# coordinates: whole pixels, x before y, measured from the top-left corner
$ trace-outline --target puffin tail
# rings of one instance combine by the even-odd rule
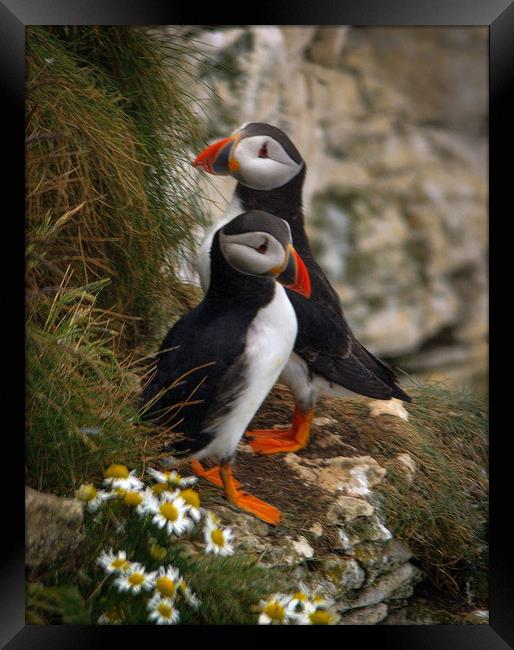
[[[408,403],[412,402],[412,398],[400,387],[398,383],[399,379],[393,369],[383,362],[378,359],[354,338],[354,353],[361,363],[371,371],[384,383],[391,388],[391,397],[396,398]]]

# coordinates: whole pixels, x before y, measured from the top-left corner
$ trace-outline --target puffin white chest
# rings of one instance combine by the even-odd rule
[[[215,438],[197,457],[215,456],[221,459],[230,457],[235,451],[239,442],[251,420],[277,380],[288,360],[293,348],[297,333],[297,319],[293,308],[282,285],[275,284],[275,292],[272,301],[258,311],[248,329],[244,351],[245,377],[244,387],[227,413],[210,427],[215,433]]]

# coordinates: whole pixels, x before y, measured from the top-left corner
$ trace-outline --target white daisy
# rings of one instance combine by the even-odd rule
[[[219,524],[220,521],[218,517],[212,513],[209,513],[206,519],[204,530],[204,537],[207,545],[205,551],[207,553],[212,553],[226,556],[234,554],[234,550],[231,542],[233,535],[231,528],[222,528]]]
[[[184,499],[174,493],[163,492],[159,500],[155,499],[154,501],[148,503],[148,511],[154,513],[152,520],[160,529],[166,527],[169,535],[174,534],[178,536],[192,529],[194,525],[193,521],[187,517],[189,508],[185,503]]]
[[[107,487],[114,489],[118,488],[125,490],[143,490],[144,486],[143,482],[135,476],[136,470],[129,471],[125,465],[113,464],[105,471],[103,484]]]
[[[198,523],[202,516],[202,511],[200,507],[200,497],[197,491],[189,488],[180,491],[179,496],[184,499],[185,502],[188,506],[188,514],[194,521]]]
[[[300,583],[298,591],[292,594],[291,598],[287,606],[288,614],[294,616],[299,615],[303,613],[308,609],[312,607],[311,596],[309,591],[303,583]]]
[[[174,602],[168,598],[163,598],[158,591],[149,601],[147,605],[147,609],[150,610],[149,620],[154,622],[158,625],[173,624],[177,623],[180,617],[178,611],[174,606]]]
[[[150,511],[156,500],[154,495],[150,489],[146,488],[145,490],[130,490],[120,489],[119,496],[124,504],[132,508],[140,515],[144,515]]]
[[[179,585],[182,579],[179,572],[175,567],[168,565],[168,568],[160,567],[154,576],[154,584],[157,591],[162,597],[174,600],[176,596]]]
[[[294,619],[288,609],[288,605],[292,596],[277,593],[269,597],[268,600],[259,602],[261,613],[259,616],[258,621],[258,625],[283,625],[290,624]]]
[[[195,609],[198,609],[201,603],[198,597],[193,593],[188,585],[184,579],[181,579],[178,586],[179,590],[188,604]]]
[[[306,609],[303,614],[297,617],[297,623],[303,625],[333,625],[337,624],[340,618],[338,614],[327,608],[312,606]]]
[[[96,512],[104,501],[113,497],[112,493],[101,490],[97,490],[92,484],[88,483],[89,484],[82,484],[75,492],[75,497],[84,503],[88,511],[93,513]]]
[[[119,592],[129,591],[137,595],[142,589],[151,590],[154,585],[153,578],[153,574],[146,573],[145,567],[139,563],[132,563],[128,570],[124,571],[119,577],[114,580],[113,585],[117,587]]]
[[[161,471],[151,468],[147,468],[147,470],[150,475],[157,483],[166,484],[173,487],[184,488],[194,485],[198,480],[198,478],[194,476],[187,477],[183,477],[175,470]]]
[[[122,573],[128,570],[132,564],[126,557],[126,552],[122,550],[117,553],[114,553],[112,548],[108,551],[103,551],[96,561],[108,574],[115,573]]]

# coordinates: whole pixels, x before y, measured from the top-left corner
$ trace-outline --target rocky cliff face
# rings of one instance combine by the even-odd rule
[[[487,31],[481,28],[412,28],[284,27],[272,26],[204,30],[184,29],[172,31],[198,50],[198,56],[191,62],[194,72],[219,95],[199,85],[194,94],[202,96],[207,137],[222,137],[245,121],[258,120],[274,123],[288,132],[304,156],[308,169],[304,198],[308,232],[319,260],[339,292],[349,321],[359,339],[373,351],[411,373],[468,383],[485,378],[487,358],[487,210]],[[214,220],[222,213],[234,190],[232,178],[201,178],[202,188],[210,199],[209,209]]]

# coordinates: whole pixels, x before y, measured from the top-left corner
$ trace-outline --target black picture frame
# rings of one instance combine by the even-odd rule
[[[7,180],[2,187],[13,201],[11,210],[3,216],[10,223],[20,224],[24,195],[24,31],[26,25],[59,24],[139,25],[172,24],[217,24],[249,24],[405,26],[488,26],[490,53],[489,142],[490,242],[495,254],[491,269],[491,325],[492,333],[490,367],[491,441],[490,625],[378,626],[339,626],[323,632],[301,627],[303,635],[329,636],[331,641],[362,646],[376,642],[383,648],[406,649],[497,650],[514,647],[514,627],[512,541],[509,522],[509,506],[502,506],[503,494],[507,500],[512,492],[507,465],[501,469],[501,461],[509,458],[509,434],[513,423],[501,425],[502,408],[508,418],[508,382],[494,380],[505,361],[503,350],[512,350],[505,342],[514,322],[504,317],[505,300],[511,300],[512,291],[502,296],[496,282],[504,273],[497,271],[502,237],[497,235],[502,223],[511,219],[510,187],[513,183],[511,157],[514,110],[510,101],[514,75],[514,0],[348,0],[341,2],[322,0],[311,3],[290,0],[281,4],[262,1],[246,5],[247,14],[242,16],[241,7],[220,4],[200,5],[150,0],[0,0],[0,62],[5,116],[2,141]],[[23,458],[24,447],[19,424],[3,434],[10,444],[4,452],[4,489],[8,489],[13,509],[4,532],[8,547],[2,556],[0,628],[0,644],[10,650],[38,648],[94,648],[124,638],[134,645],[152,641],[145,635],[159,633],[157,627],[53,626],[25,626],[24,505]],[[196,626],[182,630],[185,642],[237,643],[247,632],[246,628]],[[16,400],[15,395],[24,396],[24,379],[20,348],[15,347],[8,398],[10,411],[23,413],[23,399]],[[4,283],[13,293],[11,305],[21,304],[23,269],[16,273],[11,262],[4,274]],[[252,636],[257,641],[271,634],[284,639],[282,628],[252,627]],[[20,243],[16,258],[23,267],[23,231],[21,225],[14,240]],[[24,328],[16,328],[14,316],[8,327],[9,340]],[[4,247],[15,247],[4,231]],[[166,637],[175,643],[179,627]]]

